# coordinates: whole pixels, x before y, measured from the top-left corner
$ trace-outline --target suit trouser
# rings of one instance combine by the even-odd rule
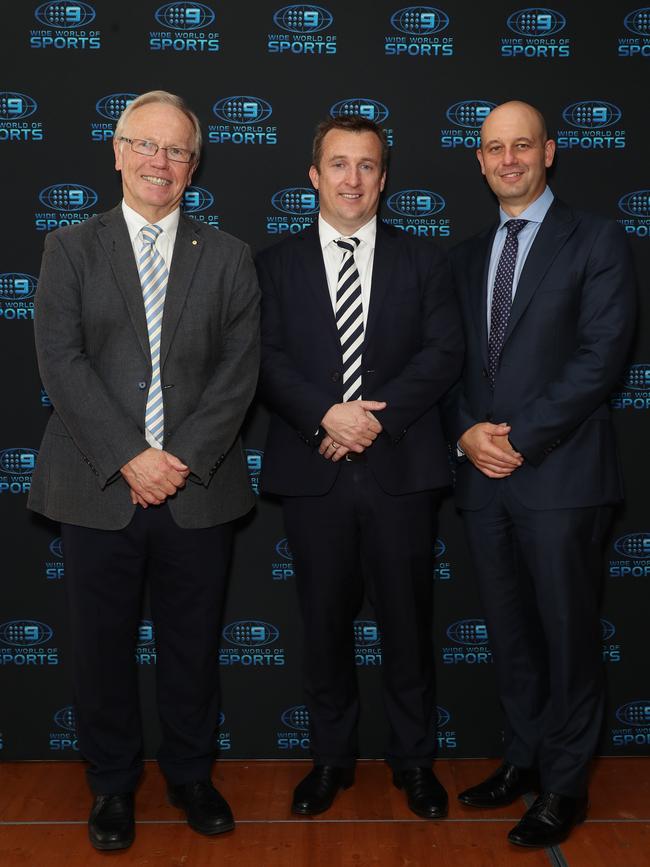
[[[310,716],[311,753],[316,764],[352,766],[358,754],[357,735],[359,700],[356,675],[353,623],[363,601],[364,582],[381,631],[383,692],[391,735],[385,757],[394,768],[430,765],[435,745],[434,674],[432,642],[432,593],[436,512],[440,496],[430,491],[398,496],[387,495],[377,484],[366,462],[342,462],[334,487],[324,496],[283,498],[283,505],[288,539],[294,557],[298,595],[304,630],[303,666],[306,701]]]
[[[603,538],[612,510],[607,507],[543,510],[526,509],[513,493],[507,480],[496,482],[498,492],[489,505],[480,510],[463,512],[496,668],[499,692],[510,731],[506,741],[505,760],[524,769],[538,765],[542,790],[575,797],[586,792],[589,762],[596,748],[603,712],[603,680],[601,628],[599,617],[600,559]]]
[[[88,781],[95,794],[133,791],[142,771],[142,736],[135,655],[144,584],[148,580],[157,651],[156,683],[158,707],[163,736],[157,758],[170,785],[208,778],[216,749],[220,705],[218,659],[219,634],[232,540],[231,523],[204,529],[178,528],[166,504],[143,509],[138,506],[130,523],[124,530],[110,531],[63,524],[62,532],[73,647],[73,676],[80,751],[89,762]]]

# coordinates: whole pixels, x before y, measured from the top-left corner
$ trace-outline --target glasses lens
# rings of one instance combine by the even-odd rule
[[[189,163],[192,155],[191,152],[185,149],[174,147],[168,147],[166,149],[168,157],[170,160],[183,163]]]
[[[158,149],[158,146],[152,142],[144,140],[134,139],[131,144],[132,150],[143,155],[154,156]]]

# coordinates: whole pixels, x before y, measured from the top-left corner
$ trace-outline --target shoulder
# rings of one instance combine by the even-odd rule
[[[95,236],[97,232],[107,218],[113,216],[115,212],[112,211],[96,215],[83,222],[72,225],[63,226],[48,233],[45,239],[45,248],[60,245],[70,249],[76,246],[85,246],[90,239]]]
[[[255,258],[257,264],[269,267],[288,261],[308,251],[320,251],[320,242],[316,223],[314,223],[295,235],[290,235],[258,252]]]
[[[184,231],[188,231],[210,250],[216,251],[221,255],[228,255],[238,259],[250,246],[242,240],[224,231],[200,223],[187,216],[181,215],[179,229],[183,227]]]
[[[447,252],[434,240],[417,236],[405,230],[378,220],[376,242],[376,251],[387,249],[393,251],[395,256],[399,257],[422,266],[433,266],[447,260]]]

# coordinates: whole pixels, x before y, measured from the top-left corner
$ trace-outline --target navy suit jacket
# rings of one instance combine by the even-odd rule
[[[365,399],[385,400],[388,408],[376,414],[385,429],[366,453],[371,469],[382,488],[389,494],[403,494],[443,487],[450,482],[450,469],[437,402],[459,375],[463,351],[462,329],[445,256],[435,245],[378,222],[370,300],[364,341],[362,393]],[[258,255],[257,264],[262,294],[262,361],[259,390],[272,412],[262,471],[262,488],[268,492],[288,496],[325,494],[332,486],[341,466],[325,459],[317,452],[323,434],[318,427],[328,408],[342,400],[341,351],[329,292],[317,224],[296,236],[292,236]]]
[[[465,431],[479,421],[506,422],[512,426],[510,441],[526,460],[506,481],[523,504],[534,509],[583,507],[614,502],[622,497],[622,479],[607,398],[619,379],[634,328],[635,282],[628,246],[623,231],[614,222],[573,210],[556,199],[546,214],[525,262],[514,298],[494,390],[487,376],[487,273],[496,226],[454,248],[451,254],[452,271],[464,321],[467,349],[462,379],[455,389],[450,435],[456,442]],[[501,481],[489,479],[465,459],[457,468],[456,502],[462,509],[480,509],[490,501]]]

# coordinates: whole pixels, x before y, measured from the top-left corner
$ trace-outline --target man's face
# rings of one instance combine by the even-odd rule
[[[523,103],[508,103],[494,109],[485,120],[481,132],[481,147],[477,154],[483,175],[505,211],[512,216],[516,216],[541,195],[546,186],[546,169],[551,166],[555,152],[555,143],[551,140],[544,141],[542,125],[536,113]]]
[[[192,162],[188,164],[171,161],[167,158],[167,152],[161,149],[152,157],[133,152],[129,143],[115,140],[114,145],[116,170],[121,171],[124,201],[132,208],[150,222],[157,222],[177,208],[186,187],[190,182],[196,163]],[[162,147],[175,145],[193,152],[194,138],[192,123],[184,114],[173,106],[157,103],[151,103],[135,109],[128,120],[123,134],[129,138],[151,141]]]
[[[371,131],[353,132],[333,128],[324,136],[320,167],[311,166],[309,173],[310,180],[319,193],[320,213],[324,220],[344,235],[350,235],[370,220],[377,212],[380,194],[384,187],[385,173],[381,167],[381,144],[377,136]]]

